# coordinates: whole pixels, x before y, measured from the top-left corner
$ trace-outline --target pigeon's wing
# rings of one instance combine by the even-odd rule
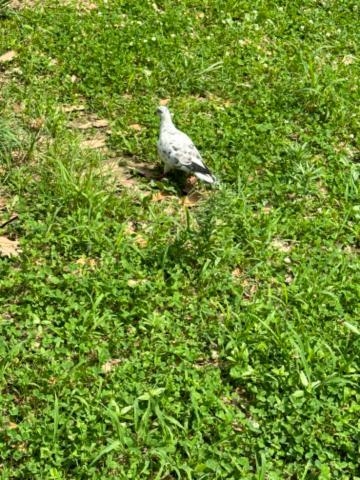
[[[169,162],[173,164],[176,168],[196,174],[196,173],[207,174],[211,175],[211,173],[203,162],[199,152],[189,137],[181,131],[177,131],[167,135],[165,148],[162,154],[168,157]]]

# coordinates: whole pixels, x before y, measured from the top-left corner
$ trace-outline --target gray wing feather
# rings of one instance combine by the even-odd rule
[[[189,137],[182,132],[178,131],[168,136],[167,141],[167,149],[166,154],[171,162],[179,168],[183,168],[192,172],[197,172],[207,174],[211,173],[209,170],[204,164],[199,152]]]

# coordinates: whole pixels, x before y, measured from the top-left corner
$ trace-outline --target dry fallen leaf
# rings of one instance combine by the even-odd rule
[[[16,240],[11,240],[6,237],[2,236],[0,236],[0,256],[7,256],[7,257],[20,255],[18,254],[20,253],[19,242]]]
[[[236,267],[232,272],[232,277],[237,278],[241,277],[242,275],[242,270],[238,267]]]
[[[129,287],[133,287],[132,288],[138,285],[140,285],[146,283],[146,280],[144,279],[129,279],[127,283]]]
[[[165,99],[160,99],[159,104],[162,106],[164,106],[168,105],[169,101],[170,103],[170,98],[163,98]]]
[[[142,236],[140,234],[136,236],[135,241],[135,242],[139,247],[144,248],[147,246],[147,239]]]
[[[109,123],[106,119],[96,119],[86,118],[80,117],[82,118],[75,119],[67,123],[70,128],[75,128],[83,130],[94,128],[101,128],[106,127],[110,124]]]
[[[104,374],[106,374],[112,371],[114,367],[120,363],[121,363],[121,360],[119,359],[110,359],[102,365],[101,369]]]
[[[271,212],[272,208],[270,205],[265,205],[267,206],[264,206],[262,210],[264,214],[269,214]]]
[[[109,124],[108,120],[104,119],[97,119],[99,120],[95,120],[92,122],[92,126],[96,128],[100,128],[107,127]]]
[[[74,120],[68,123],[68,127],[73,128],[84,130],[92,128],[93,125],[91,121],[88,121],[84,119],[80,119],[78,120]]]
[[[129,221],[124,227],[124,233],[128,235],[131,235],[135,233],[136,229],[134,222]]]
[[[17,56],[17,52],[13,50],[11,50],[7,52],[0,56],[0,63],[3,63],[11,61]]]
[[[360,248],[355,245],[348,245],[343,248],[344,253],[349,254],[358,255],[356,254],[360,253]]]
[[[98,5],[94,3],[87,3],[86,6],[86,10],[89,11],[94,10],[98,8]]]
[[[142,126],[139,124],[131,124],[130,126],[129,124],[129,128],[130,128],[136,131],[140,131],[142,130]]]
[[[282,252],[289,252],[292,250],[292,246],[288,241],[277,238],[276,238],[271,242],[271,246],[276,249]]]
[[[15,429],[19,427],[18,426],[16,423],[10,421],[9,423],[8,421],[7,428],[11,429]]]
[[[85,110],[85,106],[83,105],[64,105],[62,108],[63,112],[67,113],[77,111],[81,111]]]
[[[20,113],[24,111],[25,107],[24,103],[20,102],[18,102],[13,105],[13,109],[14,113]]]
[[[285,283],[289,285],[293,282],[294,278],[294,276],[290,273],[286,275],[285,278]]]
[[[44,124],[44,119],[40,117],[33,119],[31,119],[29,123],[29,127],[34,130],[37,130],[41,129]]]
[[[159,191],[159,192],[154,193],[151,198],[151,201],[154,202],[161,202],[169,198],[169,196]]]
[[[342,63],[347,66],[355,62],[353,61],[356,61],[356,57],[350,54],[343,56]]]
[[[251,284],[248,282],[244,281],[244,285],[243,285],[245,289],[244,294],[243,292],[244,299],[249,300],[252,298],[257,291],[258,288],[256,284],[255,283]]]
[[[85,256],[81,256],[76,260],[76,264],[80,265],[81,266],[87,266],[94,270],[95,266],[96,268],[97,262],[95,259],[86,257]]]

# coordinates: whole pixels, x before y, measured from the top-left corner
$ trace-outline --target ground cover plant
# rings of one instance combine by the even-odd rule
[[[0,471],[2,479],[359,479],[360,393],[359,389],[360,287],[359,242],[359,92],[358,1],[196,1],[27,1],[0,2],[0,225],[17,214],[18,218],[0,230],[0,359],[1,371]],[[188,196],[182,196],[183,179],[176,175],[159,183],[148,170],[156,164],[157,117],[154,112],[159,103],[169,105],[177,125],[194,139],[207,164],[221,181],[218,188],[197,187]]]

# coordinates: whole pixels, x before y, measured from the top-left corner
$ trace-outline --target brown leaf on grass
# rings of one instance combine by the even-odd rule
[[[95,120],[92,122],[92,126],[96,128],[103,128],[108,126],[109,124],[108,120],[104,119],[97,119],[99,120]]]
[[[151,197],[151,201],[155,203],[164,201],[169,198],[169,195],[164,194],[164,193],[159,191],[159,192],[154,193]]]
[[[86,107],[84,106],[86,105],[65,105],[62,107],[62,111],[66,113],[68,113],[80,111],[84,111]]]
[[[256,279],[250,278],[244,278],[241,282],[241,284],[244,290],[243,293],[243,298],[246,300],[250,300],[254,296],[258,289],[258,285],[255,280]]]
[[[135,242],[139,247],[144,248],[146,247],[148,242],[146,238],[139,234],[135,237]]]
[[[265,205],[267,206],[264,206],[262,210],[264,214],[269,215],[272,209],[273,208],[269,205]]]
[[[129,125],[129,129],[130,128],[136,131],[140,131],[144,128],[139,124],[136,123],[134,124]]]
[[[94,10],[98,8],[98,5],[95,3],[86,3],[86,5],[85,10],[89,11]]]
[[[119,359],[109,359],[108,361],[104,363],[101,367],[102,373],[106,374],[111,372],[114,368],[117,365],[121,363],[121,360]]]
[[[135,223],[130,221],[130,222],[127,223],[124,228],[124,233],[128,235],[131,235],[135,233],[136,229]]]
[[[127,283],[128,286],[132,288],[136,287],[135,286],[143,284],[147,282],[145,279],[129,279]]]
[[[233,105],[233,103],[230,99],[226,99],[212,93],[207,93],[207,98],[214,104],[227,108]]]
[[[279,238],[275,238],[271,243],[271,246],[277,250],[281,251],[282,252],[290,252],[292,249],[292,245],[287,241]]]
[[[33,119],[32,118],[29,122],[29,127],[34,130],[40,130],[44,124],[44,119],[40,117],[37,118]]]
[[[13,430],[13,429],[17,429],[18,428],[18,424],[17,424],[13,422],[9,421],[6,426],[8,427],[6,428]]]
[[[90,269],[94,269],[96,267],[97,263],[96,259],[85,257],[86,256],[82,256],[78,258],[75,263],[80,266],[86,266],[90,268]]]
[[[349,55],[345,55],[342,60],[342,63],[347,66],[350,65],[356,61],[356,57],[354,55],[348,54]]]
[[[253,297],[256,292],[258,288],[259,287],[255,284],[252,284],[247,287],[249,288],[246,288],[243,295],[244,297],[244,299],[249,300]]]
[[[85,118],[81,118],[70,121],[67,125],[71,128],[74,128],[82,130],[85,130],[93,128],[101,128],[106,127],[110,124],[109,123],[106,119],[103,119],[89,120]]]
[[[159,104],[159,105],[164,106],[168,105],[170,101],[170,98],[163,98],[165,99],[160,99]]]
[[[91,121],[87,121],[86,119],[76,119],[68,123],[67,126],[71,128],[83,130],[89,129],[93,126]]]
[[[17,52],[13,50],[11,50],[7,52],[0,56],[0,63],[3,63],[11,61],[17,56]]]
[[[210,357],[203,358],[203,357],[198,358],[194,365],[194,367],[199,369],[205,367],[213,366],[214,367],[218,367],[219,365],[219,355],[218,351],[213,349],[210,353]]]
[[[19,243],[17,240],[11,240],[6,237],[2,236],[0,236],[0,256],[5,256],[9,257],[14,256],[18,256],[20,252]]]
[[[346,254],[354,255],[358,255],[360,252],[360,247],[354,244],[355,245],[348,245],[343,248],[343,252]]]
[[[243,274],[242,270],[238,267],[236,267],[231,273],[232,277],[234,278],[238,278],[242,276]]]
[[[14,113],[18,114],[19,113],[23,112],[25,108],[25,106],[23,102],[17,102],[13,105],[13,109]]]

